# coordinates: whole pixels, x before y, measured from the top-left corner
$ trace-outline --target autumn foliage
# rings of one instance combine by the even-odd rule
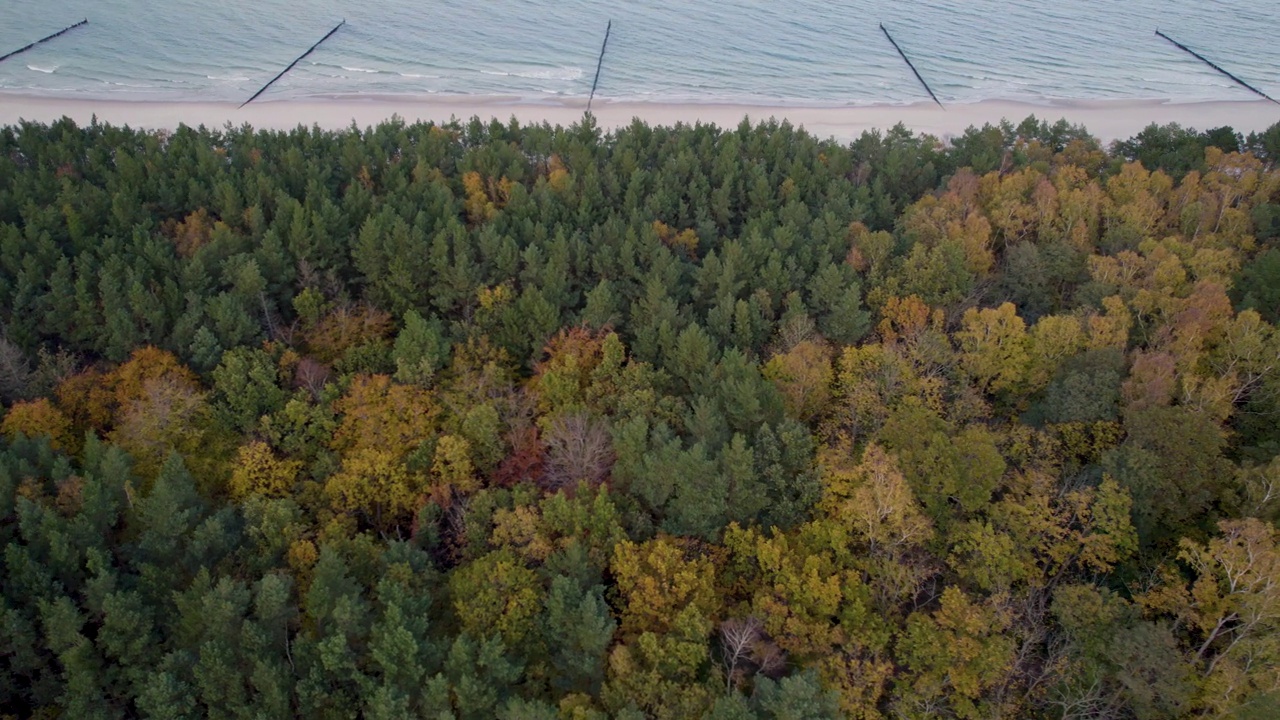
[[[481,122],[273,132],[231,127],[158,133],[65,121],[0,131],[0,717],[625,719],[1268,718],[1280,715],[1280,184],[1280,127],[1255,135],[1155,126],[1107,148],[1080,128],[1038,121],[974,128],[945,142],[898,127],[839,144],[780,123],[654,128],[639,122],[604,133],[590,116],[571,128]]]

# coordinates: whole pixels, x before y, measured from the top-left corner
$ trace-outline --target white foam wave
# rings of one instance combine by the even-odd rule
[[[481,70],[483,74],[496,76],[515,77],[530,79],[569,81],[577,80],[583,77],[584,73],[583,69],[578,67],[564,66],[558,68],[548,69],[536,69],[503,71],[495,70]]]
[[[34,71],[47,74],[52,74],[57,70],[59,66],[54,66],[50,68],[47,68],[34,65],[27,65],[27,69]]]
[[[343,70],[346,70],[351,72],[372,73],[377,73],[381,71],[374,69],[370,69],[355,67],[341,66]]]

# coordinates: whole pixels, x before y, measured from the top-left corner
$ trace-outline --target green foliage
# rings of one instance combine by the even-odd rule
[[[392,353],[396,369],[395,376],[398,381],[405,383],[414,383],[429,386],[437,373],[446,363],[449,353],[441,325],[438,321],[428,322],[414,310],[408,310],[404,316],[404,326],[396,338]]]
[[[1127,159],[1139,161],[1146,167],[1151,169],[1160,168],[1172,177],[1179,178],[1191,171],[1203,169],[1206,147],[1216,147],[1227,152],[1239,151],[1241,143],[1240,136],[1229,127],[1220,128],[1199,132],[1191,128],[1184,128],[1175,123],[1164,125],[1152,124],[1131,139],[1114,143],[1114,152]]]
[[[548,672],[552,686],[559,692],[594,695],[599,692],[604,677],[607,652],[612,642],[617,623],[604,600],[602,586],[596,586],[585,590],[577,587],[569,577],[559,576],[554,579],[547,597],[545,610],[546,646],[551,649]]]
[[[1058,423],[1114,421],[1118,415],[1121,383],[1125,366],[1124,356],[1114,348],[1087,351],[1064,362],[1044,392],[1043,398],[1033,406],[1029,413],[1029,420],[1034,423]]]
[[[1235,286],[1235,292],[1238,306],[1242,309],[1254,309],[1268,322],[1274,324],[1280,319],[1280,249],[1272,247],[1257,255],[1251,263],[1242,269],[1241,275]]]
[[[256,429],[261,418],[280,410],[288,399],[288,394],[280,385],[276,362],[264,352],[246,347],[237,347],[223,354],[221,362],[213,371],[214,407],[220,421],[236,432],[247,433]]]

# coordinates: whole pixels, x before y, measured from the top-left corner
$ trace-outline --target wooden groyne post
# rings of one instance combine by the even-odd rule
[[[1243,87],[1260,96],[1274,103],[1280,104],[1279,102],[1265,93],[1214,63],[1203,56],[1165,34],[1158,29],[1154,33],[1163,38],[1174,45],[1205,63],[1210,67]]]
[[[338,31],[345,23],[345,18],[330,31],[298,57],[247,100],[239,106],[241,108],[250,103],[258,97],[273,84],[288,72],[299,62],[305,58],[321,44]]]
[[[607,24],[606,31],[599,56],[596,70],[591,90],[587,107],[587,112],[590,112],[591,107],[598,84],[602,68],[604,58],[611,30],[611,18]]]
[[[879,26],[886,37],[911,70],[915,76],[937,105],[945,110],[945,106],[942,104],[906,54],[896,42],[882,23]]]
[[[87,18],[57,32],[33,42],[23,47],[8,53],[0,57],[1,62],[29,50],[38,45],[54,39],[76,28],[88,24]]]

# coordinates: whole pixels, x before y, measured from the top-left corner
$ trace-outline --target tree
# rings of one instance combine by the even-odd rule
[[[1230,151],[1238,149],[1240,140],[1228,127],[1204,132],[1182,127],[1176,123],[1161,125],[1152,123],[1131,139],[1115,142],[1114,151],[1149,168],[1160,168],[1177,178],[1204,166],[1205,149],[1211,145]]]
[[[784,720],[833,720],[842,716],[836,694],[832,691],[823,689],[812,671],[780,679],[777,683],[767,678],[759,680],[753,695],[753,703],[760,708],[762,717]]]
[[[571,414],[558,414],[548,422],[544,438],[546,453],[543,481],[550,489],[575,488],[580,484],[596,485],[605,480],[613,463],[614,455],[608,427],[603,421],[580,412]]]
[[[1034,421],[1053,423],[1094,423],[1115,421],[1119,414],[1120,391],[1125,365],[1124,357],[1114,348],[1085,351],[1063,362],[1052,380],[1048,383],[1041,401],[1033,405],[1028,417]]]
[[[422,388],[394,383],[386,375],[356,376],[344,395],[334,403],[334,409],[343,416],[332,438],[332,447],[340,452],[360,450],[376,450],[400,458],[412,452],[435,434],[437,426],[438,406],[430,394]]]
[[[954,435],[949,434],[947,424],[929,410],[913,403],[904,403],[886,423],[878,437],[895,455],[916,496],[940,529],[967,513],[974,513],[985,506],[1007,469],[1007,465],[996,444],[996,439],[991,431],[980,425],[970,425]]]
[[[551,661],[548,668],[552,684],[560,692],[597,695],[604,679],[606,659],[617,625],[603,597],[603,587],[597,586],[587,589],[578,588],[569,577],[560,576],[553,579],[545,601],[544,622],[545,644],[551,651]]]
[[[961,366],[982,391],[996,393],[1012,391],[1024,380],[1029,359],[1025,326],[1012,303],[1005,303],[995,309],[972,309],[965,311],[962,329],[956,335],[961,351],[959,358]]]
[[[187,566],[188,556],[188,536],[197,528],[206,509],[195,488],[193,479],[178,454],[171,454],[165,462],[146,496],[136,501],[128,522],[138,535],[136,563],[152,565],[153,571],[164,570],[166,581],[172,588],[178,586],[184,574],[194,574],[194,568]]]
[[[870,319],[862,304],[862,287],[851,268],[845,265],[828,264],[817,271],[810,284],[810,306],[815,309],[819,328],[827,338],[837,343],[851,345],[861,339],[869,329]]]
[[[1125,424],[1128,434],[1125,443],[1104,455],[1103,465],[1134,498],[1134,523],[1145,547],[1174,544],[1177,538],[1197,526],[1206,527],[1208,511],[1226,500],[1231,472],[1222,455],[1224,438],[1220,427],[1209,417],[1180,406],[1150,408],[1126,413]]]
[[[233,496],[241,500],[253,494],[271,498],[281,498],[289,495],[303,465],[302,461],[278,459],[268,444],[258,441],[254,441],[240,447],[230,479],[229,488]]]
[[[717,629],[727,686],[731,689],[740,685],[743,676],[751,667],[752,661],[757,654],[757,649],[764,645],[763,623],[756,617],[748,616],[744,618],[730,618],[721,622]]]
[[[461,494],[468,494],[480,488],[475,472],[474,465],[471,456],[471,445],[466,439],[453,435],[445,435],[440,437],[436,445],[431,467],[431,474],[437,488],[443,491]]]
[[[53,448],[70,452],[74,452],[78,445],[70,420],[45,397],[32,401],[20,401],[8,409],[0,426],[0,430],[5,436],[12,437],[20,434],[29,437],[48,437]]]
[[[398,333],[392,351],[392,358],[396,367],[395,379],[402,383],[430,386],[436,375],[447,363],[449,348],[440,322],[434,318],[430,322],[413,310],[405,312],[403,329]]]
[[[147,386],[149,381],[167,380],[170,384],[179,389],[194,392],[199,390],[198,378],[192,372],[181,364],[177,357],[170,353],[153,347],[142,347],[131,354],[128,360],[113,371],[107,381],[108,386],[114,391],[116,408],[127,411],[130,403],[148,394]]]
[[[629,709],[662,720],[702,716],[709,710],[718,691],[703,679],[710,660],[707,639],[710,632],[710,624],[694,605],[687,605],[672,618],[665,632],[643,631],[636,637],[616,646],[610,653],[608,679],[601,693],[606,706],[616,714]]]
[[[192,385],[170,375],[146,380],[131,398],[117,413],[115,429],[110,434],[111,440],[126,449],[135,459],[139,473],[145,476],[152,476],[171,453],[177,452],[190,459],[198,470],[205,470],[208,466],[194,461],[210,448],[206,443],[210,434],[206,431],[208,412],[205,396]],[[200,472],[207,477],[208,472]]]
[[[806,423],[824,412],[830,399],[833,374],[831,362],[825,347],[813,341],[803,341],[788,351],[774,356],[762,369],[763,376],[775,384],[781,393],[789,417]]]
[[[462,630],[472,637],[499,637],[505,646],[512,649],[519,648],[536,633],[535,623],[543,601],[543,592],[533,571],[524,566],[509,550],[499,550],[476,559],[451,575],[449,585],[454,611],[458,617]]]
[[[410,471],[392,452],[370,448],[361,448],[344,457],[341,468],[326,481],[324,488],[334,508],[342,511],[358,513],[376,528],[383,530],[399,526],[423,501],[427,488],[426,479],[421,474]]]
[[[972,520],[958,527],[949,538],[952,548],[948,563],[965,580],[985,592],[1037,591],[1076,574],[1110,572],[1115,566],[1128,560],[1137,551],[1137,535],[1130,521],[1131,499],[1112,478],[1105,478],[1097,488],[1088,487],[1061,494],[1050,477],[1036,473],[1014,478],[1002,499],[994,503],[984,520]]]
[[[585,403],[592,376],[603,360],[604,337],[612,337],[616,342],[617,336],[612,334],[602,337],[583,328],[575,328],[562,331],[551,339],[544,350],[547,358],[536,365],[534,371],[534,386],[537,391],[540,408],[545,412],[570,412],[581,407]]]
[[[305,292],[295,297],[295,307],[303,320],[302,335],[304,349],[322,363],[332,363],[341,359],[352,351],[364,347],[382,347],[392,327],[391,316],[384,311],[365,305],[339,305],[330,309],[323,304],[313,311],[301,304],[303,299],[308,297]]]
[[[1237,298],[1239,308],[1256,310],[1264,319],[1273,324],[1280,320],[1280,261],[1280,249],[1273,247],[1261,252],[1249,263],[1242,268],[1239,280],[1235,283],[1233,295]]]
[[[354,712],[358,704],[358,687],[368,681],[356,664],[356,649],[367,640],[371,614],[361,586],[353,576],[351,569],[336,548],[322,545],[310,583],[302,598],[302,604],[308,629],[294,645],[297,703],[303,712],[316,717],[333,717]]]
[[[889,417],[893,405],[906,394],[914,394],[927,402],[936,399],[937,388],[927,389],[927,385],[919,382],[908,361],[899,353],[882,345],[868,345],[861,348],[846,348],[839,359],[836,377],[835,407],[832,413],[832,424],[840,428],[852,442],[877,431]]]
[[[501,640],[495,636],[480,642],[463,633],[457,637],[450,648],[445,661],[445,676],[448,681],[448,692],[456,716],[465,720],[481,720],[496,717],[496,711],[500,704],[513,694],[511,690],[524,670],[520,663],[509,656]]]
[[[1029,364],[1027,370],[1027,390],[1033,392],[1044,387],[1057,371],[1062,362],[1083,350],[1087,341],[1085,324],[1075,317],[1051,315],[1040,318],[1031,329],[1028,339]]]
[[[1081,584],[1067,584],[1055,590],[1050,612],[1061,628],[1058,667],[1052,675],[1054,684],[1048,693],[1046,705],[1066,717],[1131,715],[1138,718],[1159,718],[1185,715],[1190,707],[1193,678],[1188,664],[1167,624],[1143,621],[1138,607],[1107,589]]]
[[[916,612],[908,619],[906,631],[897,648],[897,654],[907,669],[896,704],[899,711],[908,717],[926,717],[944,712],[962,718],[983,717],[1004,710],[997,699],[985,694],[1001,683],[1012,662],[1014,649],[1012,639],[1003,633],[1011,619],[998,605],[999,597],[990,604],[975,603],[956,587],[948,587],[943,591],[939,608],[931,614]]]
[[[833,518],[847,518],[856,536],[867,545],[872,553],[898,554],[908,548],[923,545],[933,537],[933,529],[929,520],[922,512],[894,457],[888,454],[878,444],[872,443],[865,448],[860,464],[846,470],[829,459],[824,465],[824,497],[819,506],[820,511]]]
[[[671,629],[677,615],[686,608],[693,608],[699,616],[707,620],[714,616],[719,604],[714,587],[714,567],[708,558],[689,557],[689,552],[676,539],[661,537],[641,544],[625,540],[615,547],[611,565],[622,604],[620,629],[626,638],[648,631],[661,634]]]
[[[261,418],[279,410],[288,399],[288,393],[281,387],[277,364],[263,351],[242,347],[234,348],[223,354],[221,362],[213,371],[213,396],[211,400],[215,414],[221,422],[240,433],[248,433],[256,428]]]
[[[1221,535],[1204,544],[1183,538],[1177,558],[1192,571],[1187,582],[1170,568],[1163,575],[1161,584],[1138,599],[1147,609],[1172,615],[1189,640],[1187,651],[1202,674],[1202,686],[1196,703],[1213,714],[1224,714],[1257,702],[1270,702],[1280,684],[1280,675],[1276,670],[1280,657],[1277,627],[1280,619],[1280,552],[1276,547],[1280,537],[1275,528],[1252,518],[1222,521],[1218,526]]]
[[[29,397],[30,386],[33,378],[33,374],[29,366],[28,361],[19,347],[6,337],[0,336],[0,400],[11,402]]]

